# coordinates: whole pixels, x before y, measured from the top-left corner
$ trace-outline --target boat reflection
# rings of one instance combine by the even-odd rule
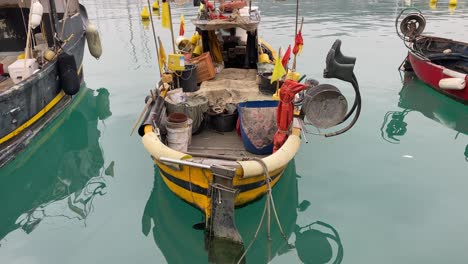
[[[400,98],[397,105],[404,110],[398,111],[390,111],[386,113],[381,129],[381,135],[384,140],[396,144],[400,142],[400,138],[406,134],[408,125],[405,121],[405,118],[410,112],[415,111],[419,112],[428,118],[433,120],[457,132],[455,138],[460,134],[468,135],[468,107],[445,96],[435,91],[423,83],[411,72],[406,72],[403,79],[403,87],[399,94]],[[467,159],[468,146],[467,145],[464,155]]]
[[[42,222],[54,225],[58,221],[69,220],[77,220],[86,224],[86,218],[93,210],[93,199],[97,196],[105,195],[106,189],[106,178],[113,176],[113,161],[105,170],[102,150],[99,144],[100,132],[98,128],[98,122],[107,118],[111,115],[109,107],[109,93],[106,89],[102,88],[95,91],[83,86],[71,106],[52,122],[22,154],[0,171],[0,203],[3,205],[0,212],[0,242],[11,232],[21,227],[28,235]]]
[[[167,263],[237,263],[244,252],[244,246],[224,241],[215,241],[206,239],[203,228],[196,228],[199,224],[194,223],[204,222],[202,214],[196,209],[189,207],[169,190],[162,180],[156,168],[153,190],[146,205],[142,219],[142,231],[145,236],[152,234],[156,244],[164,255]],[[266,263],[279,256],[295,250],[303,263],[341,263],[343,256],[343,250],[339,236],[336,230],[328,224],[318,221],[302,227],[296,224],[299,212],[306,211],[311,202],[306,201],[298,202],[298,176],[295,170],[294,159],[288,166],[282,179],[273,190],[276,208],[278,212],[281,225],[289,242],[284,240],[272,214],[271,227],[271,241],[268,241],[265,223],[261,228],[254,243],[240,263]],[[250,205],[236,210],[236,225],[244,240],[246,248],[254,237],[257,230],[264,204],[265,198]]]

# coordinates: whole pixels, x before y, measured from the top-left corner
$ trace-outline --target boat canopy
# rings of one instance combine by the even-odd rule
[[[73,14],[78,12],[79,8],[79,1],[77,0],[51,0],[54,1],[55,3],[57,13],[65,13],[65,8],[68,4],[69,14]],[[14,7],[29,8],[31,5],[31,0],[0,0],[0,8],[7,7]],[[39,2],[42,4],[44,13],[50,13],[50,6],[49,2],[50,0],[40,0]]]
[[[192,21],[193,25],[200,29],[209,31],[213,30],[226,29],[234,28],[238,27],[250,32],[255,32],[260,22],[260,18],[254,20],[248,17],[241,16],[237,15],[238,16],[232,16],[226,19],[214,19],[210,20],[194,19]]]

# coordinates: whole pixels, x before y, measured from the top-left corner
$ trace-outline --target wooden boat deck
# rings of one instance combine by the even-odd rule
[[[188,150],[190,152],[208,154],[212,154],[225,156],[244,157],[265,157],[262,155],[257,155],[250,153],[243,148],[243,143],[240,137],[238,136],[236,131],[227,132],[223,133],[212,130],[205,128],[200,134],[194,135],[192,137],[191,143]]]
[[[10,79],[12,78],[7,78],[6,80],[0,81],[0,93],[5,91],[9,88],[14,84],[12,80]]]

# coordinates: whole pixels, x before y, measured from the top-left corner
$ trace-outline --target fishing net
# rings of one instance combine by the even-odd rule
[[[243,131],[249,140],[257,149],[261,149],[273,143],[274,136],[277,130],[277,124],[276,117],[277,107],[261,107],[257,108],[245,107],[241,107],[240,110],[242,118],[241,119],[241,126]]]
[[[171,97],[166,97],[166,106],[168,115],[175,112],[184,113],[191,119],[193,120],[192,127],[192,133],[197,132],[201,125],[204,119],[204,113],[208,111],[208,102],[207,98],[196,94],[191,94],[187,93],[186,97],[184,102],[176,103],[172,101]]]
[[[203,82],[199,90],[195,94],[200,95],[208,99],[209,107],[215,112],[223,112],[226,107],[226,104],[236,104],[250,100],[271,100],[271,96],[260,93],[256,79],[256,70],[252,69],[242,69],[228,68],[223,70],[212,80]]]

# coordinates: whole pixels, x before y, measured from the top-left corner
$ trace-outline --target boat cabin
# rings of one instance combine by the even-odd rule
[[[78,0],[68,0],[65,7],[64,1],[55,0],[47,1],[33,1],[34,10],[31,19],[32,28],[28,39],[28,26],[30,23],[31,0],[24,1],[16,0],[0,0],[0,92],[25,78],[21,77],[24,65],[24,63],[13,64],[19,59],[23,59],[27,55],[28,59],[26,67],[28,68],[25,74],[30,75],[35,71],[47,63],[47,52],[49,48],[54,47],[57,40],[53,38],[55,32],[58,32],[58,37],[62,37],[61,22],[65,15],[69,17],[79,13],[79,5]],[[26,49],[28,43],[30,48]],[[51,10],[57,10],[53,13]]]

